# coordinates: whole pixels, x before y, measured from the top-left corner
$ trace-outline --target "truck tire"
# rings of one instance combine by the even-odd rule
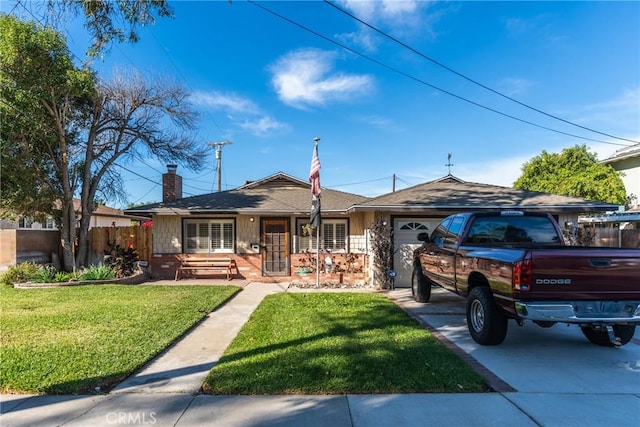
[[[609,347],[614,347],[617,345],[611,342],[608,333],[605,328],[598,329],[588,326],[583,326],[581,329],[584,335],[591,343],[602,346]],[[632,338],[635,332],[635,325],[613,325],[613,329],[616,337],[621,338],[618,345],[621,346],[627,344]]]
[[[467,323],[470,334],[475,341],[482,345],[497,345],[503,342],[506,336],[508,319],[501,310],[494,300],[490,289],[484,286],[480,286],[472,289],[467,299],[466,310]]]
[[[415,266],[414,269],[411,282],[412,294],[413,297],[416,302],[426,303],[430,300],[431,292],[431,284],[429,280],[425,277],[421,270],[420,266]]]

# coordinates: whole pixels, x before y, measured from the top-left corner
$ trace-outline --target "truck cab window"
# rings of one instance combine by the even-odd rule
[[[445,244],[451,245],[455,245],[457,243],[462,226],[464,222],[464,217],[459,215],[454,217],[449,226],[447,235],[445,239]]]
[[[444,242],[450,224],[454,217],[447,217],[436,227],[434,231],[430,237],[432,243],[437,246],[442,246]]]

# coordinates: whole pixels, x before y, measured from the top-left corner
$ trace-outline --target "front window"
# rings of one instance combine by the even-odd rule
[[[233,219],[215,220],[199,219],[201,220],[186,220],[184,224],[185,247],[184,253],[233,253],[235,236],[234,223]]]
[[[20,228],[24,228],[31,229],[34,222],[34,219],[31,217],[23,217],[19,219],[18,223],[18,227]]]
[[[339,220],[323,219],[320,229],[320,250],[328,250],[332,252],[346,252],[348,244],[347,237],[347,220]],[[317,230],[311,228],[309,224],[309,220],[299,220],[297,226],[298,247],[296,251],[301,252],[306,250],[315,252],[317,248]]]

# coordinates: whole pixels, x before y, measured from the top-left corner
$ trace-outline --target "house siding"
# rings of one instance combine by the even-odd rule
[[[621,177],[628,196],[635,196],[635,198],[631,200],[630,208],[635,208],[640,206],[640,157],[629,159],[625,159],[618,162],[614,165],[614,168],[619,171],[624,173],[624,177]]]
[[[181,217],[175,216],[154,216],[153,220],[154,226],[153,251],[154,254],[180,254],[182,251],[182,234],[181,230],[182,222]]]
[[[251,248],[251,244],[259,243],[260,240],[259,235],[259,229],[260,225],[258,217],[244,215],[236,217],[236,253],[241,254],[254,254],[258,253]]]
[[[349,248],[352,253],[366,253],[368,250],[368,244],[366,236],[365,222],[365,214],[360,213],[349,216]]]
[[[271,278],[262,276],[262,260],[260,250],[253,249],[251,245],[260,244],[260,216],[242,215],[226,216],[235,218],[235,250],[233,254],[223,254],[235,259],[241,278],[245,279],[266,281],[288,281],[295,279],[305,282],[307,278],[305,274],[298,275],[294,272],[300,267],[305,254],[295,253],[295,231],[296,217],[291,217],[292,246],[290,275],[279,278]],[[182,245],[182,224],[185,217],[175,216],[156,216],[152,219],[154,223],[153,254],[150,259],[150,272],[153,278],[160,279],[171,279],[175,277],[175,272],[180,264],[180,258],[184,256]],[[349,217],[349,234],[350,252],[354,254],[358,263],[362,264],[364,270],[368,268],[369,260],[365,253],[368,249],[368,244],[365,232],[364,224],[369,213],[363,214],[359,213]],[[347,258],[347,254],[336,253],[331,255],[334,259],[334,265],[340,265],[344,271],[337,274],[323,274],[324,280],[329,280],[336,283],[348,283],[365,280],[366,276],[365,272],[353,273],[345,266],[353,260]]]

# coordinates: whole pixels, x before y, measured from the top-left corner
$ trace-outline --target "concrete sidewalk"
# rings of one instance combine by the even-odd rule
[[[113,389],[111,394],[128,393],[182,393],[195,394],[200,392],[201,386],[209,371],[217,362],[252,313],[266,295],[286,291],[288,285],[282,284],[251,283],[219,309],[211,313],[200,324],[138,372]]]
[[[199,325],[137,373],[119,385],[109,395],[89,396],[48,396],[0,395],[0,423],[3,427],[18,426],[103,426],[126,425],[181,426],[408,426],[426,425],[473,426],[637,426],[640,413],[640,383],[636,394],[610,394],[592,390],[581,393],[526,393],[511,391],[488,393],[373,395],[303,396],[211,396],[198,394],[203,380],[253,311],[267,294],[287,291],[287,284],[251,283],[219,310],[211,314]],[[425,306],[413,304],[405,289],[387,292],[388,296],[409,312],[424,314]],[[439,310],[458,310],[453,303],[448,309],[446,305],[437,306]]]

